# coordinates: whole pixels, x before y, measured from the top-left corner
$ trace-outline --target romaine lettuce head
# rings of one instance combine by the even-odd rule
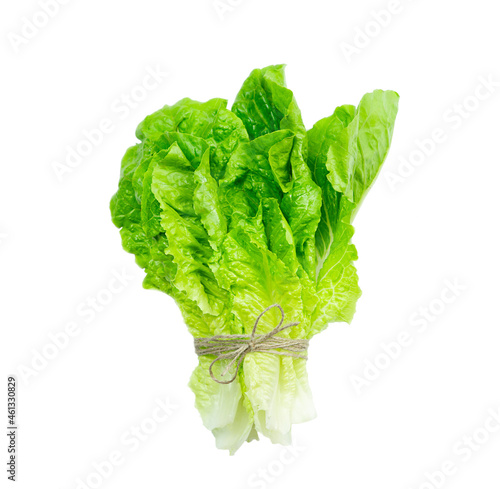
[[[388,152],[398,106],[397,92],[376,90],[364,96],[357,108],[350,105],[341,106],[307,132],[292,92],[286,87],[283,64],[254,70],[242,86],[230,111],[222,98],[201,103],[186,98],[147,117],[135,131],[140,142],[127,150],[123,159],[118,189],[111,201],[112,222],[120,229],[124,250],[136,255],[136,263],[145,270],[144,287],[165,292],[177,302],[190,333],[196,338],[251,333],[256,318],[268,305],[280,304],[288,321],[299,324],[279,333],[283,337],[310,339],[332,322],[351,322],[360,293],[354,262],[358,255],[351,241],[354,230],[352,222],[365,195],[373,183]],[[261,352],[247,353],[235,381],[226,385],[213,381],[208,370],[215,357],[200,356],[190,382],[204,425],[214,433],[217,447],[234,453],[243,443],[264,435],[276,443],[290,444],[292,424],[311,420],[315,415],[304,359]],[[268,333],[280,320],[279,311],[273,308],[261,318],[258,333]],[[222,376],[225,365],[223,361],[214,363],[215,376]]]

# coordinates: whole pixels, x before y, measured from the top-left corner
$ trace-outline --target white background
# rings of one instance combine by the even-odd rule
[[[1,86],[0,263],[2,394],[4,401],[8,373],[18,377],[18,488],[75,489],[79,479],[107,489],[185,487],[228,488],[299,488],[306,487],[407,489],[441,487],[460,489],[500,487],[500,432],[488,412],[500,412],[498,288],[500,240],[498,230],[500,81],[498,11],[491,0],[467,2],[419,0],[338,2],[274,0],[221,0],[228,8],[219,15],[211,0],[181,1],[70,0],[42,27],[21,39],[23,26],[42,9],[35,0],[2,3],[0,15],[2,68]],[[118,232],[110,221],[108,203],[117,186],[120,160],[126,148],[135,143],[134,128],[148,114],[185,96],[200,100],[218,96],[232,100],[252,68],[287,62],[287,82],[297,97],[307,128],[343,103],[357,104],[363,94],[376,88],[397,90],[402,99],[391,151],[380,176],[357,217],[354,240],[360,256],[357,266],[363,291],[353,325],[333,324],[311,343],[308,366],[318,419],[294,428],[295,452],[262,440],[244,445],[233,458],[215,448],[212,434],[203,427],[187,382],[196,362],[191,339],[171,298],[141,288],[142,272],[122,249]],[[79,164],[58,179],[53,162],[64,163],[69,146],[74,148],[106,118],[113,127]],[[148,69],[170,72],[128,113],[119,98],[124,94],[137,93]],[[52,337],[70,324],[75,322],[79,332],[64,349],[54,352]],[[94,467],[119,451],[123,463],[99,481]],[[148,421],[159,401],[168,399],[172,410],[165,421],[152,428]],[[393,343],[405,330],[411,342],[388,359],[381,344]],[[111,296],[105,291],[113,274],[126,272],[126,287]],[[94,296],[112,300],[91,318],[86,302]],[[132,428],[143,423],[154,432],[132,445]],[[425,472],[442,471],[443,464],[455,467],[453,476],[436,476],[431,484]],[[439,134],[439,143],[426,144],[427,155],[418,152],[418,142]],[[1,459],[5,468],[7,438],[2,432]],[[444,290],[455,281],[462,289],[456,293]],[[1,426],[6,422],[6,408],[1,402]],[[358,51],[346,56],[347,43]],[[475,450],[465,448],[469,435]],[[480,85],[490,78],[490,91]]]

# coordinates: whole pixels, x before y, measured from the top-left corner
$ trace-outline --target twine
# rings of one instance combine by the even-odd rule
[[[251,334],[231,335],[219,335],[206,338],[195,338],[194,343],[197,356],[208,355],[217,355],[209,367],[209,373],[213,380],[221,384],[229,384],[235,380],[242,362],[247,354],[253,352],[263,352],[303,359],[307,360],[307,355],[298,354],[307,350],[309,342],[307,339],[293,339],[275,336],[282,331],[300,323],[296,322],[282,326],[285,315],[282,307],[278,304],[273,304],[262,311],[256,320]],[[281,319],[279,323],[273,330],[266,334],[256,334],[258,324],[263,315],[272,308],[278,308],[281,313]],[[213,365],[217,362],[226,359],[231,360],[221,375],[226,375],[230,368],[236,363],[236,369],[232,378],[226,381],[217,379],[213,373]]]

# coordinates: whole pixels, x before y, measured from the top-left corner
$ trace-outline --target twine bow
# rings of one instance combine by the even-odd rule
[[[263,352],[303,359],[307,360],[307,355],[302,355],[298,353],[306,351],[309,343],[307,339],[294,339],[275,336],[282,331],[300,323],[296,322],[282,326],[285,315],[282,307],[278,304],[273,304],[262,311],[256,320],[251,334],[231,335],[219,335],[206,338],[195,338],[194,342],[197,355],[217,355],[209,367],[209,373],[213,380],[221,384],[229,384],[235,380],[242,362],[247,354],[253,352]],[[281,313],[281,319],[278,325],[267,334],[256,334],[258,324],[263,315],[272,308],[278,308]],[[235,373],[231,379],[226,381],[217,379],[213,372],[214,363],[228,359],[229,363],[221,375],[225,376],[232,366],[236,363]]]

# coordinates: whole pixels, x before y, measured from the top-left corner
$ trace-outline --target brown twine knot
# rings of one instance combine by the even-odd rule
[[[309,342],[307,339],[293,339],[275,336],[280,332],[288,328],[298,325],[298,322],[290,323],[282,327],[285,315],[282,307],[278,304],[273,304],[262,311],[256,320],[251,334],[231,335],[219,335],[206,338],[195,338],[194,343],[196,352],[198,356],[207,355],[217,355],[210,365],[209,372],[213,380],[221,384],[228,384],[233,382],[236,378],[240,367],[246,355],[251,352],[263,352],[303,359],[307,360],[307,355],[301,355],[297,352],[302,352],[307,350]],[[273,330],[266,334],[256,334],[256,329],[261,318],[266,312],[275,307],[279,309],[281,313],[281,319],[279,323]],[[231,360],[221,375],[226,375],[230,368],[237,362],[235,373],[231,379],[226,381],[220,380],[215,377],[212,370],[215,363],[227,359]]]

